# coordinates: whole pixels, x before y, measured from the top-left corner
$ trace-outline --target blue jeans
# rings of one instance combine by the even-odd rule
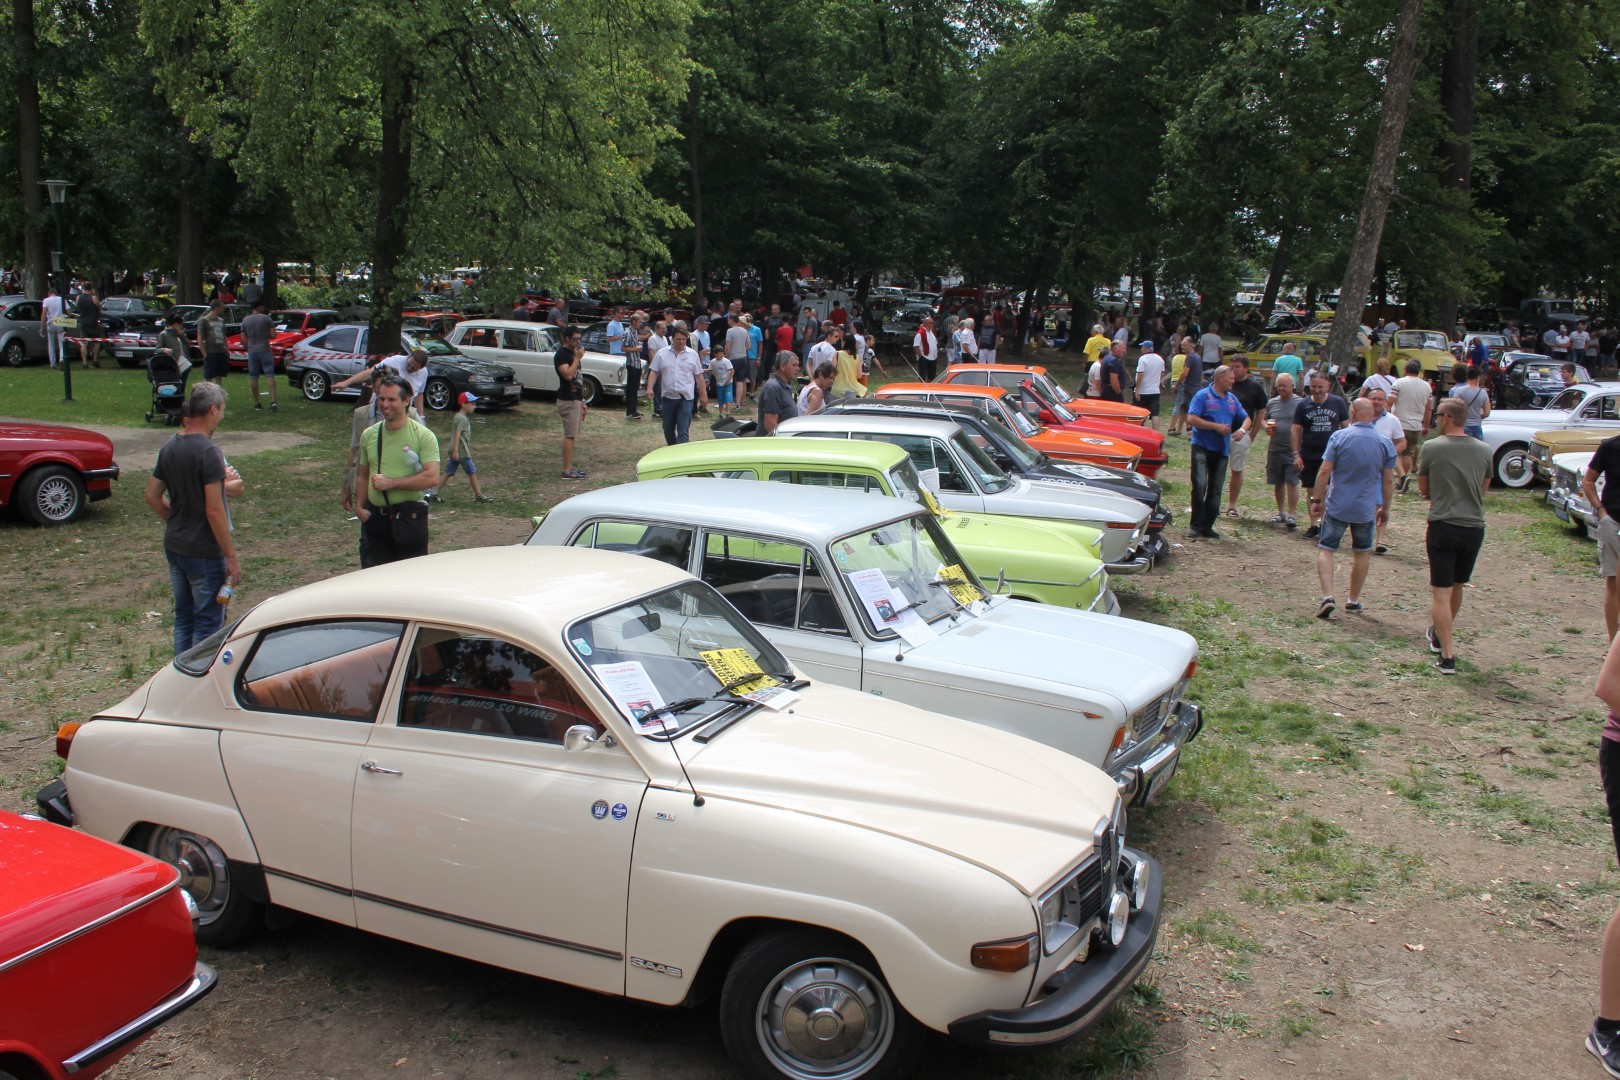
[[[661,418],[666,445],[689,442],[689,430],[694,411],[695,399],[665,397],[661,399],[662,407],[659,414]]]
[[[174,647],[177,655],[219,630],[223,624],[226,609],[216,601],[217,594],[226,581],[227,573],[226,560],[222,557],[195,557],[166,552],[175,604]]]
[[[1191,456],[1192,510],[1190,529],[1195,532],[1211,530],[1220,513],[1228,459],[1226,454],[1209,450],[1195,444],[1190,447]]]

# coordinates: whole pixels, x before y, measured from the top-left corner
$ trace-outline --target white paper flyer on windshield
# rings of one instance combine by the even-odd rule
[[[905,642],[915,646],[934,640],[937,636],[928,624],[895,595],[882,569],[869,568],[849,572],[847,576],[861,602],[872,616],[877,627],[895,630]]]
[[[661,715],[644,720],[647,715],[663,707],[666,703],[639,661],[627,661],[618,663],[590,665],[608,694],[623,713],[634,721],[639,731],[650,733],[673,731],[678,725],[666,725],[666,717]]]

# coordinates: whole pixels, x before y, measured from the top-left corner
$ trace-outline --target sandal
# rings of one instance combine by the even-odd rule
[[[1225,516],[1232,518],[1236,518],[1240,515],[1235,507],[1228,507],[1225,511]]]

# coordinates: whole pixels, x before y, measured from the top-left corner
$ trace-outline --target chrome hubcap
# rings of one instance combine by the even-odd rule
[[[47,480],[38,490],[37,501],[41,513],[53,520],[63,519],[71,513],[76,503],[76,495],[71,483],[59,477]]]
[[[230,882],[224,854],[213,842],[202,837],[164,827],[154,834],[150,849],[154,856],[174,866],[180,874],[179,884],[192,898],[198,909],[199,923],[206,924],[218,917],[230,896]]]
[[[759,1024],[761,1045],[787,1075],[804,1080],[825,1080],[858,1076],[885,1052],[892,1037],[894,1007],[885,988],[870,973],[845,960],[824,958],[805,961],[783,972],[762,995]]]

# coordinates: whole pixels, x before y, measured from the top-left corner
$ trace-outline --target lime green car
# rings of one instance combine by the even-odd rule
[[[988,583],[1005,579],[1007,592],[1016,598],[1113,614],[1120,610],[1101,559],[1101,534],[1095,529],[1076,524],[943,510],[925,487],[906,450],[889,443],[807,438],[780,439],[741,438],[704,441],[663,447],[648,454],[637,463],[637,480],[700,476],[769,481],[860,490],[899,497],[930,506],[973,572]]]

